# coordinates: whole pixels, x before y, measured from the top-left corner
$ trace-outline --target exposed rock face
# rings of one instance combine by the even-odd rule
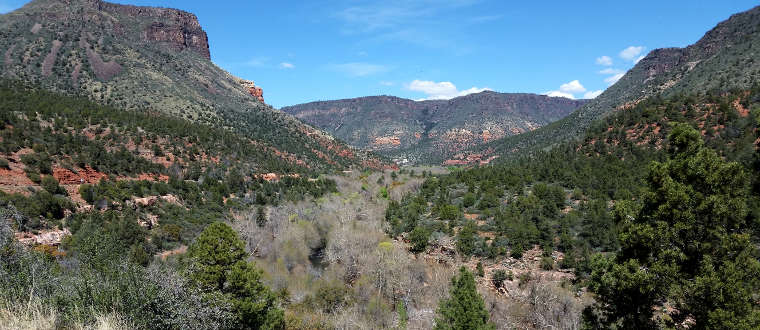
[[[256,86],[254,82],[252,81],[247,80],[243,79],[238,79],[238,83],[245,88],[248,93],[259,101],[263,103],[264,102],[263,93],[263,89],[260,87]]]
[[[373,144],[376,145],[392,145],[396,146],[401,144],[400,139],[399,137],[395,136],[386,136],[382,137],[375,137]]]
[[[155,205],[159,200],[162,201],[177,205],[180,205],[179,199],[175,195],[170,194],[162,196],[150,196],[142,198],[136,198],[132,201],[128,201],[127,204],[133,207],[146,207]]]
[[[38,234],[34,234],[29,232],[24,232],[16,233],[16,237],[20,243],[27,245],[44,244],[42,245],[58,246],[62,241],[65,237],[71,235],[71,233],[68,228],[61,230],[48,230],[42,231]]]
[[[146,29],[145,36],[147,40],[157,42],[166,42],[175,49],[180,50],[187,48],[192,49],[210,60],[210,54],[207,37],[203,30],[193,31],[189,30],[184,26],[168,26],[163,23],[155,22]]]
[[[76,173],[64,168],[54,168],[53,172],[53,176],[59,183],[64,185],[75,184],[85,184],[83,183],[96,184],[102,179],[108,176],[103,173],[97,171],[88,166],[84,167],[86,168],[78,170]]]
[[[186,49],[192,50],[200,54],[210,60],[210,54],[207,34],[202,28],[197,18],[194,14],[175,9],[148,7],[140,7],[136,6],[115,4],[98,0],[92,2],[100,10],[138,18],[144,17],[148,17],[155,20],[153,23],[146,27],[143,33],[143,38],[147,41],[165,43],[176,50],[180,51]]]
[[[487,165],[493,160],[499,157],[498,155],[489,155],[489,152],[485,152],[481,154],[470,154],[466,155],[463,153],[455,155],[450,159],[446,160],[443,164],[448,166],[459,165]]]

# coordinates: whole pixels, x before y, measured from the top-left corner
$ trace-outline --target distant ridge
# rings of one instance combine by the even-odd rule
[[[616,83],[596,98],[563,119],[531,132],[498,140],[474,148],[470,151],[477,154],[486,153],[507,158],[527,154],[554,146],[570,140],[579,138],[590,126],[592,122],[618,110],[627,108],[647,98],[657,95],[666,97],[678,94],[692,94],[715,90],[746,89],[760,81],[760,29],[760,6],[744,12],[733,15],[709,31],[696,43],[685,48],[667,48],[653,50],[630,70]]]
[[[486,91],[446,100],[415,101],[391,96],[372,96],[330,101],[321,101],[285,107],[281,110],[320,128],[356,147],[375,151],[401,160],[405,159],[412,163],[439,162],[443,157],[492,140],[533,130],[563,117],[588,101],[578,100],[523,93],[501,93]]]
[[[19,82],[61,94],[84,96],[96,102],[122,110],[156,112],[191,121],[231,130],[275,153],[284,161],[300,165],[304,170],[338,169],[369,164],[388,164],[374,156],[353,148],[265,104],[262,89],[251,81],[237,78],[215,65],[211,60],[208,37],[194,14],[174,9],[114,4],[98,0],[34,0],[16,11],[0,16],[0,77],[7,81]],[[258,164],[262,170],[275,164]]]

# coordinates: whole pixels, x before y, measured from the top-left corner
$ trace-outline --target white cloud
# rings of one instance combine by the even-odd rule
[[[623,73],[623,71],[619,69],[609,68],[607,68],[600,71],[598,72],[601,74],[607,74],[612,75],[616,74]]]
[[[350,63],[336,64],[328,66],[331,70],[340,72],[350,76],[356,77],[360,77],[372,75],[389,71],[390,69],[388,66],[376,64],[367,63],[359,62],[352,62]]]
[[[604,79],[604,81],[610,85],[612,85],[614,84],[624,76],[624,73],[618,73]]]
[[[581,93],[586,92],[586,88],[577,80],[574,80],[567,83],[562,84],[559,88],[559,90],[554,90],[543,93],[545,95],[552,97],[563,97],[571,99],[576,99],[574,93]]]
[[[545,92],[544,95],[546,95],[550,97],[562,97],[571,99],[575,99],[575,97],[573,94],[559,91],[548,91],[550,92]]]
[[[480,88],[474,87],[461,91],[460,92],[453,83],[447,81],[443,82],[425,81],[419,80],[415,80],[406,85],[406,89],[424,93],[429,96],[419,100],[445,100],[474,93],[478,93],[489,90],[489,88]]]
[[[605,55],[605,56],[598,57],[595,62],[599,65],[607,66],[611,66],[613,63],[612,58],[609,58],[611,57]]]
[[[584,94],[583,98],[586,99],[591,99],[595,98],[600,95],[603,91],[604,90],[598,90],[594,91],[589,91]]]
[[[561,85],[559,90],[562,92],[569,93],[581,93],[586,91],[586,88],[578,81],[580,80],[574,80],[572,81]]]
[[[379,84],[383,86],[393,86],[394,84],[393,82],[385,81],[380,81]]]
[[[282,69],[294,69],[295,67],[295,65],[291,63],[287,62],[283,62],[278,66]]]
[[[636,62],[645,47],[641,46],[630,46],[620,52],[619,54],[620,58],[624,59],[624,60]]]

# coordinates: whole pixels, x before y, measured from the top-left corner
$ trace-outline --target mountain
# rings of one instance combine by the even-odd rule
[[[250,81],[235,77],[214,64],[211,60],[207,35],[194,15],[180,10],[115,4],[97,0],[36,0],[13,12],[0,16],[0,71],[4,80],[17,82],[65,95],[84,96],[94,101],[121,111],[154,112],[233,131],[261,147],[260,152],[271,153],[302,170],[339,169],[356,166],[388,164],[374,156],[351,148],[327,135],[265,104],[262,89]],[[274,171],[272,164],[259,163],[252,165],[262,171]]]
[[[603,93],[563,119],[531,132],[494,141],[473,149],[472,153],[477,154],[486,153],[509,158],[553,147],[564,142],[581,137],[594,121],[624,109],[628,109],[642,101],[653,96],[668,97],[681,94],[696,94],[716,90],[747,89],[756,84],[760,75],[760,63],[757,59],[760,52],[760,6],[734,15],[708,32],[696,43],[685,48],[667,48],[654,50],[641,60],[616,83]]]
[[[448,100],[415,101],[391,96],[376,96],[330,101],[321,101],[285,107],[281,110],[320,128],[356,147],[381,153],[399,159],[406,159],[414,163],[440,161],[442,156],[456,153],[461,150],[500,138],[534,130],[559,119],[584,104],[586,100],[575,100],[531,94],[513,94],[485,91]]]

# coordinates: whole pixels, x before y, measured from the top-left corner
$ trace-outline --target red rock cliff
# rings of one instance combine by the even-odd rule
[[[152,20],[153,22],[143,29],[142,36],[144,40],[149,41],[163,43],[179,51],[186,49],[192,50],[210,60],[210,54],[207,34],[202,28],[196,16],[191,13],[175,9],[115,4],[106,2],[99,0],[89,0],[96,9],[112,13],[116,13],[133,17],[143,20]]]

